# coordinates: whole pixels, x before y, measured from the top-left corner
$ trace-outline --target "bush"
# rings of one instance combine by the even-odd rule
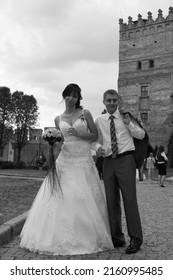
[[[20,169],[26,169],[26,163],[22,161],[19,161],[19,162],[15,164],[15,168]]]
[[[2,161],[0,165],[0,168],[3,169],[13,169],[14,167],[14,163],[9,161]]]

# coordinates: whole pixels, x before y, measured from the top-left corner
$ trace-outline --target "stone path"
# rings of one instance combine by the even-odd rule
[[[139,252],[135,254],[129,255],[125,254],[125,247],[116,249],[111,251],[106,251],[94,254],[86,255],[64,256],[54,256],[40,255],[36,253],[33,253],[19,247],[19,235],[11,241],[11,242],[0,247],[0,259],[3,260],[173,260],[173,181],[167,179],[165,188],[160,188],[157,183],[157,181],[146,181],[142,182],[137,182],[137,190],[139,206],[143,229],[144,238],[144,242]],[[129,240],[127,235],[125,221],[123,212],[123,225],[127,244],[128,246]]]

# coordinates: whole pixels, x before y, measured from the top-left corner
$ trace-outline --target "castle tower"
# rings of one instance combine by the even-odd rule
[[[170,7],[168,16],[163,17],[162,12],[159,8],[158,13],[158,17],[154,20],[150,11],[148,15],[147,19],[143,19],[139,13],[138,20],[135,21],[129,16],[127,24],[123,23],[123,19],[119,19],[120,28],[119,51],[119,66],[118,89],[124,103],[125,107],[127,107],[133,112],[137,112],[138,115],[142,120],[148,132],[150,138],[150,142],[153,147],[162,145],[166,148],[169,137],[172,130],[171,124],[172,120],[171,115],[173,111],[173,7]]]

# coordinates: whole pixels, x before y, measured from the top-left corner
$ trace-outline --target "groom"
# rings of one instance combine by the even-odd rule
[[[141,224],[138,208],[136,193],[136,167],[133,153],[135,149],[133,138],[134,137],[138,139],[143,139],[145,135],[145,131],[139,126],[133,123],[129,114],[121,114],[118,108],[120,98],[118,92],[112,89],[105,91],[103,98],[103,102],[108,112],[98,117],[95,122],[98,132],[99,137],[98,139],[97,152],[99,156],[104,156],[103,173],[107,203],[111,234],[114,247],[120,247],[125,245],[125,239],[122,231],[121,210],[120,191],[121,191],[124,207],[128,233],[130,240],[130,244],[126,250],[127,254],[135,253],[140,249],[143,239]]]

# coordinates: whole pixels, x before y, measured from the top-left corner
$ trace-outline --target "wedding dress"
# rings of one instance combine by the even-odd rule
[[[59,126],[64,137],[64,142],[62,146],[61,151],[56,161],[56,167],[62,192],[61,194],[57,183],[57,189],[52,195],[51,190],[50,182],[46,177],[42,184],[30,210],[27,218],[21,233],[21,240],[20,247],[28,249],[31,251],[47,254],[60,255],[86,254],[93,253],[107,249],[113,249],[113,245],[111,239],[107,213],[105,195],[103,185],[100,181],[96,167],[91,155],[90,145],[89,141],[85,141],[75,136],[69,136],[67,131],[70,126],[67,122],[61,120]],[[74,122],[73,127],[78,131],[87,131],[87,121],[81,117]]]

